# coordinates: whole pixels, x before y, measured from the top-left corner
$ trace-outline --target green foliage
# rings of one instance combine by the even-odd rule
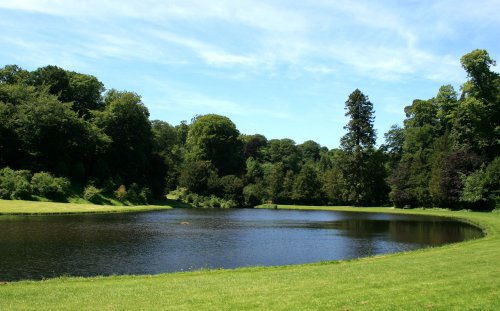
[[[32,186],[30,182],[31,177],[31,173],[26,170],[13,170],[8,167],[6,167],[0,170],[0,198],[5,199],[30,199],[32,192]]]
[[[458,107],[458,103],[457,94],[454,89],[451,85],[444,85],[446,86],[441,86],[436,97],[436,102],[438,110],[436,115],[440,122],[444,130],[450,130],[453,124],[454,115]]]
[[[221,197],[227,200],[231,200],[236,202],[241,201],[242,197],[244,184],[242,179],[234,175],[227,175],[220,178],[218,182],[221,192]]]
[[[69,82],[69,101],[73,102],[72,109],[75,111],[81,116],[90,117],[91,111],[94,110],[99,110],[103,108],[103,103],[102,94],[105,90],[103,83],[93,76],[74,72],[68,72]]]
[[[376,136],[373,126],[374,118],[373,104],[369,100],[359,89],[357,89],[350,94],[345,104],[346,116],[350,118],[349,123],[343,128],[347,130],[347,132],[341,139],[341,145],[343,149],[349,152],[364,150],[372,148],[375,144]]]
[[[84,199],[89,201],[91,202],[95,202],[98,198],[102,191],[102,190],[98,188],[91,184],[89,184],[84,188],[83,197]]]
[[[484,50],[475,50],[462,57],[461,62],[468,76],[459,96],[451,85],[443,85],[433,99],[413,101],[405,110],[404,128],[393,126],[385,135],[385,142],[378,150],[375,146],[376,133],[373,127],[374,117],[373,104],[358,88],[348,96],[345,109],[350,121],[344,127],[347,131],[340,141],[341,149],[330,150],[311,140],[298,145],[291,139],[268,139],[262,135],[241,135],[236,126],[228,117],[212,114],[196,116],[189,125],[184,121],[174,127],[163,121],[149,121],[149,111],[136,93],[111,89],[105,93],[104,85],[93,76],[65,70],[56,66],[42,67],[30,72],[11,64],[0,69],[0,167],[10,167],[27,171],[4,170],[0,196],[10,198],[63,197],[67,195],[56,176],[64,176],[79,184],[92,183],[103,189],[103,195],[116,195],[123,202],[145,204],[179,187],[187,188],[184,196],[199,206],[253,206],[263,202],[317,204],[324,203],[366,205],[387,203],[390,182],[390,198],[396,206],[444,206],[473,209],[497,205],[499,186],[490,175],[496,172],[494,162],[500,155],[500,75],[490,69],[496,64]],[[89,188],[87,197],[99,190]],[[29,172],[42,172],[32,178]]]
[[[217,174],[210,162],[206,161],[196,161],[194,162],[187,162],[184,166],[179,177],[179,186],[184,187],[191,192],[202,194],[207,194],[209,191],[209,186],[211,186],[211,181],[216,178]]]
[[[405,132],[403,128],[396,124],[391,126],[389,131],[384,134],[385,143],[381,145],[380,149],[386,156],[386,168],[389,173],[395,170],[397,166],[403,155],[403,148],[405,140]]]
[[[137,94],[129,92],[121,92],[114,90],[109,90],[105,97],[105,108],[103,111],[95,112],[95,122],[98,127],[103,129],[104,133],[110,137],[112,141],[106,153],[106,161],[112,174],[121,176],[125,182],[140,182],[149,166],[149,155],[151,154],[152,142],[152,138],[151,125],[148,119],[150,114]]]
[[[244,187],[243,192],[244,205],[247,206],[253,207],[258,205],[261,204],[266,196],[266,192],[265,188],[262,183],[258,183],[256,184],[248,184]]]
[[[69,179],[61,177],[55,177],[51,174],[47,172],[40,172],[33,174],[31,181],[32,188],[34,194],[39,196],[57,200],[64,199],[67,195],[70,187],[70,183]]]
[[[239,132],[234,124],[229,118],[213,114],[198,116],[190,126],[186,143],[189,151],[189,155],[193,160],[202,161],[207,161],[211,162],[221,176],[229,174],[240,173],[243,169],[242,144],[239,138]]]
[[[451,85],[442,86],[435,98],[427,100],[415,100],[412,105],[405,108],[406,116],[404,131],[403,151],[399,165],[393,166],[390,182],[392,190],[390,196],[396,206],[444,206],[456,209],[464,208],[477,209],[491,208],[494,200],[488,196],[497,190],[486,190],[485,167],[489,165],[489,160],[498,157],[500,150],[500,81],[499,74],[489,70],[495,63],[484,50],[475,50],[461,57],[462,65],[470,79],[461,86],[462,93],[460,99]],[[492,185],[490,189],[498,189],[498,186]]]
[[[334,170],[325,176],[335,179],[326,182],[325,189],[329,201],[341,202],[345,204],[353,204],[357,206],[361,206],[369,204],[378,204],[384,201],[388,191],[385,180],[386,176],[384,164],[385,161],[382,152],[374,149],[376,135],[373,126],[373,105],[363,93],[357,89],[350,94],[345,107],[347,111],[346,116],[351,117],[348,123],[344,128],[348,131],[341,139],[341,144],[342,150],[339,154],[339,161],[334,166]],[[340,189],[334,189],[331,187],[340,187]]]
[[[321,147],[319,144],[314,141],[310,140],[309,140],[297,146],[302,155],[301,158],[305,161],[317,161],[320,159],[320,155]]]
[[[267,145],[268,141],[265,136],[258,134],[253,135],[240,135],[244,145],[243,149],[245,158],[249,158],[251,157],[258,160],[263,160],[263,155],[262,151]]]
[[[299,168],[301,160],[300,152],[294,141],[290,139],[273,139],[268,141],[267,146],[263,150],[264,157],[266,161],[275,164],[281,163],[285,171],[291,170],[297,172]]]
[[[126,199],[131,202],[133,203],[137,203],[140,202],[139,197],[140,189],[137,183],[132,183],[126,191]]]
[[[115,198],[121,202],[124,202],[128,197],[127,189],[126,189],[125,185],[120,185],[114,192],[114,194]]]
[[[484,166],[468,175],[462,174],[462,180],[464,187],[460,200],[467,203],[480,208],[487,209],[500,208],[500,157],[496,157],[488,166]]]
[[[309,204],[318,202],[322,199],[321,186],[320,180],[318,177],[318,173],[315,168],[313,164],[309,162],[302,166],[301,170],[295,179],[293,186],[293,190],[291,198],[297,202],[304,204]]]

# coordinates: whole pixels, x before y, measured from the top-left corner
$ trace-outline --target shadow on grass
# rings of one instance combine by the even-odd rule
[[[100,205],[116,205],[112,200],[100,194],[99,193],[96,197],[91,200],[90,200],[93,204]]]

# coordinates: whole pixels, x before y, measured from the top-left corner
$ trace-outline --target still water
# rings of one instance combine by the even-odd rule
[[[482,231],[470,225],[444,218],[402,215],[342,212],[242,209],[220,210],[172,209],[174,210],[140,213],[52,216],[0,216],[0,281],[49,278],[63,275],[84,276],[123,274],[149,274],[210,268],[229,268],[260,265],[284,265],[353,258],[373,255],[411,250],[482,237]]]

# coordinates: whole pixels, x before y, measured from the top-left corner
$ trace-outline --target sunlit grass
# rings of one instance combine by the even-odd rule
[[[101,213],[118,212],[141,211],[167,209],[172,207],[168,205],[157,205],[129,206],[121,205],[100,205],[80,203],[61,203],[51,202],[33,201],[11,200],[0,200],[0,214],[54,214],[77,213]]]

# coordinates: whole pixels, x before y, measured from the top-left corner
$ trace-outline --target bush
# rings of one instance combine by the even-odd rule
[[[148,204],[150,203],[152,198],[152,194],[151,190],[147,187],[143,187],[140,192],[139,194],[139,198],[142,203],[144,204]]]
[[[120,185],[119,187],[114,193],[115,198],[120,201],[123,202],[127,199],[127,191],[125,185]]]
[[[40,172],[34,174],[31,180],[31,184],[34,194],[44,197],[48,198],[57,199],[61,199],[67,196],[70,185],[70,181],[66,178],[60,177],[55,177],[51,174],[47,172]]]
[[[31,196],[32,192],[32,188],[30,183],[31,175],[29,171],[25,170],[21,170],[15,171],[7,167],[0,170],[0,198],[7,199],[27,199]]]
[[[498,176],[500,176],[500,157],[496,157],[491,163],[468,175],[462,175],[464,187],[461,198],[462,202],[468,203],[470,207],[477,209],[489,209],[500,208],[500,182]]]
[[[84,190],[83,194],[83,198],[86,200],[93,202],[95,202],[102,191],[102,190],[97,188],[93,185],[87,185]]]
[[[139,191],[140,193],[139,187],[136,183],[132,183],[129,187],[127,191],[127,198],[130,202],[134,203],[138,203],[139,201]]]

